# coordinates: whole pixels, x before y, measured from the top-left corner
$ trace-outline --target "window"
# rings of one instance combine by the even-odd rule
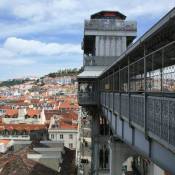
[[[63,139],[63,134],[60,134],[60,139]]]
[[[73,148],[73,144],[71,142],[69,145],[70,150],[71,149]]]
[[[127,92],[128,90],[128,67],[126,67],[122,69],[120,73],[120,91],[123,92]]]
[[[144,60],[143,58],[135,62],[130,65],[130,91],[133,92],[143,92],[145,87],[144,82]]]
[[[89,162],[88,159],[81,159],[81,163],[86,164]]]
[[[162,77],[162,51],[157,51],[159,52],[156,52],[146,57],[146,62],[147,76],[146,85],[147,91],[152,92],[159,92],[161,91]]]
[[[162,86],[163,86],[162,88],[164,92],[175,92],[175,48],[174,50],[175,44],[173,44],[169,46],[164,49],[164,60],[163,65],[164,67],[162,71],[163,76],[162,77],[163,81],[162,79]]]
[[[51,134],[51,139],[54,139],[54,134]]]
[[[69,136],[69,139],[73,139],[73,135],[71,133]]]
[[[114,73],[114,89],[115,91],[119,91],[119,72],[120,71]]]
[[[85,93],[92,94],[94,90],[95,86],[94,88],[94,83],[93,82],[89,82],[87,83],[79,83],[79,92],[81,93]]]

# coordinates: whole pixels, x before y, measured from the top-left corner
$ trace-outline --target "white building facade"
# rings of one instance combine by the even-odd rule
[[[67,129],[53,129],[55,130],[49,129],[48,131],[49,135],[49,139],[53,141],[62,141],[64,142],[64,146],[70,149],[76,149],[77,147],[77,136],[78,132],[77,130]]]

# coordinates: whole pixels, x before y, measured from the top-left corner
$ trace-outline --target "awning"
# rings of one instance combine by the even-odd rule
[[[84,71],[77,76],[79,78],[96,78],[101,75],[101,73],[104,71]]]
[[[87,66],[83,69],[85,70],[76,77],[79,78],[96,78],[100,76],[104,70],[105,70],[106,66]]]

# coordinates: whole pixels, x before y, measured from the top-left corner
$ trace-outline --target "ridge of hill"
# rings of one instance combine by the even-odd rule
[[[67,69],[59,70],[56,72],[50,73],[42,77],[41,78],[41,79],[45,77],[49,77],[54,78],[64,76],[77,76],[82,70],[82,68],[78,69],[76,68],[72,68],[74,69]]]
[[[41,79],[42,80],[47,77],[54,78],[60,77],[63,76],[77,76],[82,70],[82,68],[78,69],[76,68],[72,68],[74,69],[66,69],[58,70],[57,72],[53,72],[48,74],[41,77],[36,80],[32,80],[30,78],[29,78],[13,79],[5,81],[0,82],[0,87],[6,86],[7,87],[13,86],[15,85],[19,85],[27,82],[31,82],[33,81],[34,84],[38,83]]]

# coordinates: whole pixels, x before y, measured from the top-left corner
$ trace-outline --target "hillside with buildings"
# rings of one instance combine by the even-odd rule
[[[36,84],[43,85],[43,83],[47,82],[56,83],[67,84],[71,83],[76,80],[77,75],[83,70],[81,69],[73,68],[75,69],[66,69],[58,70],[57,72],[53,72],[38,78],[30,76],[22,78],[11,79],[4,81],[0,81],[0,87],[9,87],[17,85],[26,84],[24,83],[32,84]]]
[[[9,82],[8,86],[4,86],[0,87],[0,153],[4,153],[4,156],[0,156],[0,160],[5,162],[0,166],[2,175],[7,174],[16,174],[13,172],[21,169],[21,174],[30,174],[32,170],[33,174],[44,174],[44,169],[48,174],[64,174],[70,170],[71,174],[75,174],[76,168],[75,162],[77,153],[78,137],[78,130],[79,106],[77,100],[77,86],[76,73],[66,74],[53,77],[48,75],[37,80],[23,81],[17,82],[19,81],[12,80],[13,83]],[[40,173],[34,171],[42,169]],[[45,146],[40,142],[45,141]],[[65,167],[70,167],[71,165],[72,169],[68,169]],[[13,152],[13,156],[8,154]],[[50,165],[49,162],[53,162]]]

